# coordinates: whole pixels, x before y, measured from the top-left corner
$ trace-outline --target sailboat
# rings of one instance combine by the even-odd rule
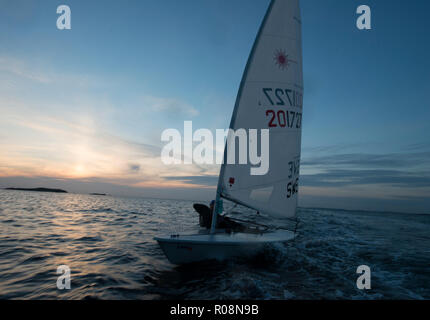
[[[250,173],[251,164],[230,164],[226,161],[228,152],[233,152],[226,146],[224,154],[224,161],[221,167],[216,194],[215,208],[212,212],[210,229],[194,234],[177,234],[155,238],[170,262],[174,264],[183,264],[212,259],[223,260],[238,256],[253,256],[268,244],[288,242],[295,238],[295,231],[281,229],[247,232],[238,232],[217,228],[217,222],[223,209],[223,199],[268,215],[277,218],[292,218],[296,215],[301,147],[301,129],[303,101],[302,50],[301,37],[301,24],[299,0],[272,0],[267,11],[253,46],[243,75],[232,116],[230,127],[233,131],[240,129],[269,129],[269,146],[270,164],[268,172],[264,175],[254,175]]]

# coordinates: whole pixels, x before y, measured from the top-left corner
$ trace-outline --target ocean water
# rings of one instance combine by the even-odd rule
[[[346,211],[323,209],[299,209],[298,236],[294,242],[269,247],[255,259],[220,262],[210,261],[187,266],[174,266],[167,261],[153,237],[160,234],[198,230],[198,217],[193,211],[191,201],[122,198],[71,194],[44,193],[0,190],[0,299],[430,299],[430,215]],[[368,265],[371,269],[371,290],[361,291],[356,286],[358,265]],[[57,290],[57,268],[61,265],[68,265],[71,270],[71,290]],[[285,221],[275,221],[263,216],[256,220],[282,227]],[[241,216],[256,219],[250,212],[243,211]]]

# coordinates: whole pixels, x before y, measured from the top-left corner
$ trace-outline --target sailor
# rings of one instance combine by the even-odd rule
[[[199,213],[199,218],[200,226],[209,229],[211,228],[212,218],[215,207],[215,200],[211,200],[209,208],[205,205],[199,204],[194,205],[195,210]],[[223,215],[218,214],[217,217],[216,229],[224,229],[228,232],[236,231],[234,232],[243,231],[247,228],[242,225]]]
[[[212,215],[215,208],[215,200],[212,200],[210,203],[210,211]]]

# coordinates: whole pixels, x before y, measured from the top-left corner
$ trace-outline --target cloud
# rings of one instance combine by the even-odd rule
[[[368,146],[368,144],[358,143],[353,144],[349,144],[343,143],[345,144],[330,145],[326,146],[302,147],[302,151],[305,153],[315,154],[316,153],[323,153],[328,154],[339,153],[339,152],[359,148],[364,146]]]
[[[18,90],[22,87],[16,84],[17,81],[11,81],[13,76],[19,81],[25,79],[41,85],[60,86],[71,88],[77,88],[99,87],[107,84],[107,79],[102,77],[97,77],[93,75],[82,73],[84,72],[76,73],[69,73],[50,71],[48,66],[44,66],[43,69],[33,66],[32,63],[11,57],[5,56],[0,56],[0,71],[2,71],[1,79],[5,79],[11,86],[13,82]]]
[[[153,137],[153,127],[165,122],[166,115],[176,119],[197,115],[198,111],[190,105],[177,99],[147,96],[143,99],[146,108],[136,108],[137,103],[141,106],[141,94],[133,95],[135,99],[126,102],[133,107],[123,106],[119,107],[108,83],[98,80],[98,76],[76,74],[64,72],[60,73],[49,72],[51,65],[47,63],[42,69],[38,68],[40,64],[8,57],[0,56],[0,114],[0,176],[25,176],[30,177],[41,176],[65,179],[105,179],[108,183],[138,187],[183,187],[190,188],[189,184],[180,181],[166,180],[160,177],[178,175],[198,175],[205,170],[195,165],[189,166],[165,166],[161,161],[161,143],[158,133]],[[142,110],[159,113],[159,118],[149,117]],[[100,85],[105,90],[91,90]],[[27,92],[23,97],[22,92]]]
[[[161,180],[157,175],[157,171],[163,170],[160,159],[161,148],[145,143],[128,140],[105,131],[103,127],[98,125],[97,118],[90,115],[74,118],[65,113],[63,117],[45,114],[36,109],[7,110],[0,120],[1,127],[0,132],[4,138],[0,139],[0,149],[5,151],[0,154],[0,176],[22,175],[33,176],[48,176],[66,178],[102,177],[115,178],[133,178],[135,184],[149,179]]]
[[[405,147],[405,150],[410,151],[425,150],[429,150],[430,148],[430,144],[428,143],[412,143],[414,144],[410,144]]]
[[[140,165],[138,164],[129,164],[129,168],[130,172],[134,173],[138,173],[140,170]]]
[[[210,169],[196,165],[168,166],[164,165],[161,160],[161,147],[120,137],[113,133],[107,132],[105,126],[100,126],[98,116],[87,115],[83,120],[79,117],[75,119],[67,113],[63,115],[47,115],[39,112],[38,108],[11,109],[5,111],[8,117],[0,118],[0,150],[7,150],[0,154],[0,177],[17,176],[41,176],[65,179],[78,179],[95,182],[101,179],[106,183],[139,188],[190,188],[194,185],[183,179],[165,179],[161,177],[177,175],[186,176],[201,175]]]
[[[166,180],[173,181],[179,181],[187,184],[203,186],[214,187],[217,185],[218,180],[218,176],[215,176],[207,175],[205,176],[168,176],[162,177]]]
[[[349,149],[352,147],[344,146],[333,146],[325,148],[321,147],[318,151],[324,155],[319,155],[315,152],[303,157],[301,163],[302,169],[301,180],[302,186],[317,187],[327,186],[342,188],[340,187],[359,185],[383,185],[400,187],[410,189],[415,188],[430,187],[430,152],[425,149],[422,144],[414,144],[403,150],[414,150],[407,152],[393,152],[384,154],[380,153],[351,153],[327,154],[336,150],[340,151]]]
[[[426,172],[420,172],[412,173],[396,170],[363,170],[357,169],[353,170],[337,169],[325,169],[323,173],[307,174],[302,174],[300,178],[302,186],[321,187],[325,186],[330,187],[340,187],[362,185],[378,185],[382,184],[406,188],[413,188],[430,187],[430,175]]]
[[[378,197],[366,197],[365,195],[355,196],[348,196],[340,197],[336,194],[328,195],[318,195],[310,193],[308,194],[301,192],[299,199],[299,205],[304,207],[321,208],[333,208],[347,210],[365,210],[373,212],[376,210],[379,211],[393,212],[410,213],[430,214],[430,201],[429,197],[415,196],[406,196]]]
[[[5,57],[0,57],[0,70],[3,72],[7,72],[19,77],[24,78],[38,82],[44,83],[48,83],[53,82],[51,78],[47,76],[29,69],[23,62],[17,59]]]
[[[359,208],[369,210],[377,208],[384,210],[410,212],[428,212],[430,201],[426,200],[427,196],[430,192],[430,154],[424,144],[416,144],[401,148],[405,152],[377,153],[333,153],[352,149],[347,146],[322,147],[302,157],[300,181],[301,188],[300,197],[301,205],[310,206],[318,206],[355,209]]]
[[[417,152],[413,153],[399,153],[377,154],[354,153],[348,154],[338,154],[316,157],[310,157],[304,158],[301,162],[303,166],[352,166],[356,168],[383,167],[381,168],[392,167],[405,167],[418,166],[424,164],[428,164],[430,159],[430,152]]]
[[[156,97],[152,96],[144,96],[142,101],[144,106],[156,112],[160,112],[167,115],[172,118],[175,118],[179,116],[184,116],[193,117],[199,114],[198,110],[189,104],[185,102],[181,101],[177,99],[165,98]]]

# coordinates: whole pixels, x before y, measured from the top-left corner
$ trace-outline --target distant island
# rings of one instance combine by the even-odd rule
[[[102,196],[106,196],[108,194],[102,193],[90,193],[90,195]]]
[[[5,190],[25,191],[42,192],[46,192],[63,193],[68,193],[67,191],[60,189],[42,188],[5,188]]]

